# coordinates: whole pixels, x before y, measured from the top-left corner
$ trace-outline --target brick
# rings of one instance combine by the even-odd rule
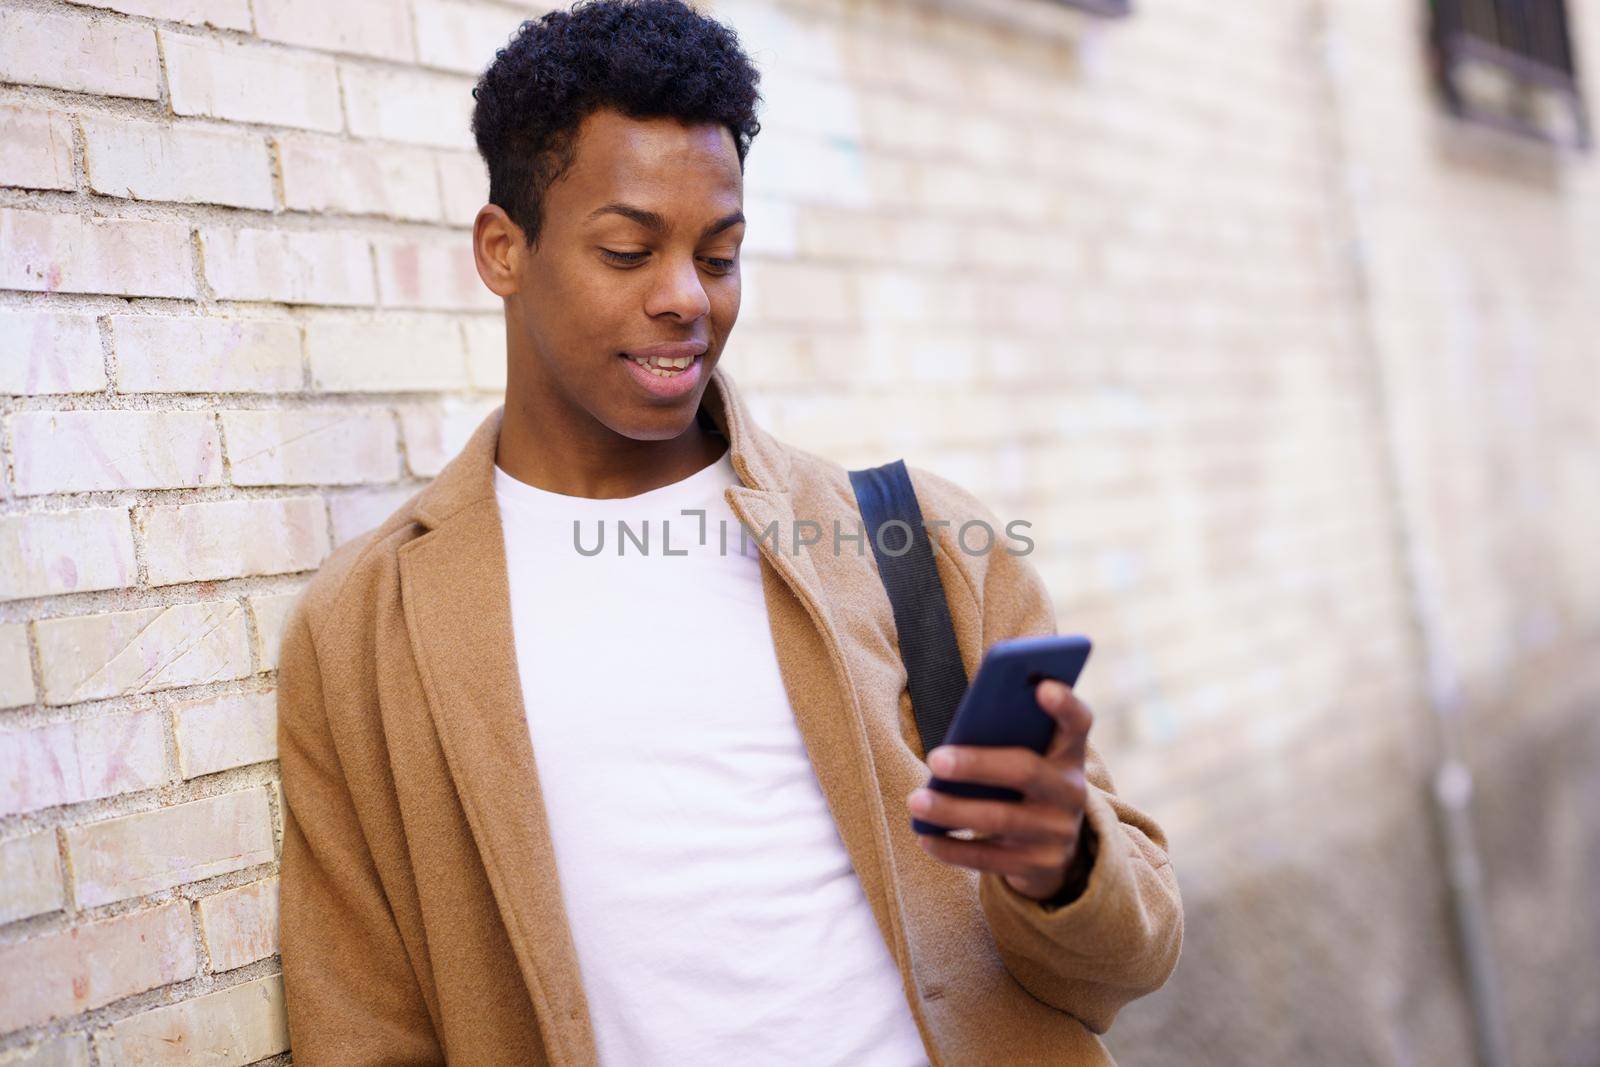
[[[473,79],[411,71],[375,70],[344,65],[340,71],[349,131],[359,137],[448,148],[471,149],[475,147],[470,130]]]
[[[175,704],[173,710],[181,777],[187,779],[277,758],[275,690],[262,693],[250,693]]]
[[[64,905],[65,898],[59,860],[56,833],[52,828],[0,841],[0,925],[58,910]]]
[[[371,305],[376,300],[368,242],[352,234],[245,229],[241,230],[209,230],[202,233],[204,272],[208,283],[220,299],[270,301],[296,304]]]
[[[164,392],[187,393],[232,392],[291,392],[300,390],[303,374],[300,329],[296,323],[280,320],[198,317],[112,316],[109,322],[117,360],[116,387],[120,393]]]
[[[161,35],[173,113],[184,116],[200,115],[241,122],[270,124],[332,132],[342,129],[337,70],[333,60],[260,44],[229,41],[162,30]]]
[[[492,62],[498,49],[505,46],[518,28],[520,20],[503,9],[433,0],[416,0],[414,7],[418,39],[418,58],[426,66],[478,75]]]
[[[65,313],[0,310],[0,393],[32,395],[98,392],[106,387],[105,363],[98,326],[93,315]]]
[[[488,201],[488,175],[481,158],[474,153],[443,152],[439,154],[437,161],[438,176],[443,199],[445,220],[455,225],[472,226],[478,212]]]
[[[447,240],[379,240],[374,242],[380,300],[385,307],[449,310],[501,310],[502,302],[484,284],[478,275],[469,238],[463,237]]]
[[[40,596],[126,587],[135,583],[136,567],[127,509],[118,507],[35,513],[19,513],[0,517],[0,601]]]
[[[288,1049],[288,1033],[281,973],[136,1015],[96,1034],[95,1042],[100,1064],[110,1067],[138,1067],[197,1063],[195,1050],[204,1050],[204,1062],[221,1067],[251,1063]]]
[[[74,188],[72,129],[65,114],[38,109],[7,106],[0,108],[0,144],[6,145],[6,151],[0,155],[0,185],[41,190],[69,190]]]
[[[256,629],[256,654],[260,671],[276,670],[283,631],[291,608],[300,596],[298,592],[272,594],[248,598],[248,603]]]
[[[400,412],[409,469],[418,477],[434,477],[463,446],[473,431],[500,401],[460,401],[452,399],[432,404],[407,406]]]
[[[0,709],[19,706],[33,702],[35,694],[27,640],[26,626],[22,623],[0,625]]]
[[[112,613],[45,620],[34,624],[42,665],[45,703],[54,705],[244,677],[251,673],[248,639],[243,608],[234,601],[209,601]]]
[[[753,259],[744,262],[742,269],[743,288],[741,314],[754,322],[768,326],[789,322],[815,329],[825,326],[848,326],[859,317],[856,289],[849,273],[815,263],[772,261]]]
[[[196,294],[189,230],[186,225],[133,219],[104,219],[0,208],[0,288],[53,292],[100,293],[129,296],[192,297]]]
[[[473,388],[504,393],[507,376],[506,329],[503,316],[474,316],[463,321],[463,331],[466,343],[469,375]]]
[[[177,1067],[202,1062],[213,1067],[234,1067],[262,1060],[288,1050],[289,1040],[282,974],[273,974],[129,1017],[96,1034],[96,1047],[101,1067]]]
[[[21,813],[156,787],[167,781],[164,752],[165,732],[160,715],[151,710],[134,713],[109,715],[0,732],[0,816]]]
[[[441,316],[387,315],[375,320],[339,318],[314,319],[307,324],[306,345],[313,387],[327,392],[445,390],[462,388],[467,380],[463,341],[455,319]]]
[[[90,188],[99,194],[143,200],[203,203],[268,210],[274,206],[270,163],[265,139],[260,135],[87,116],[80,120],[85,138],[85,165]]]
[[[794,259],[800,251],[800,213],[794,204],[769,197],[747,197],[743,209],[747,219],[747,229],[739,247],[741,259],[755,256]],[[849,255],[865,258],[860,248],[863,222],[857,217],[852,219]],[[830,253],[831,249],[820,252],[824,256]]]
[[[279,950],[279,879],[272,877],[199,899],[198,905],[202,933],[213,972],[225,972],[276,954]]]
[[[0,1032],[9,1032],[90,1010],[135,994],[194,977],[200,964],[193,943],[189,902],[175,901],[0,946]]]
[[[263,38],[325,51],[349,53],[402,61],[412,60],[415,50],[412,37],[412,22],[403,0],[340,0],[335,5],[319,0],[256,0],[256,32]]]
[[[383,488],[366,489],[333,495],[330,499],[330,509],[333,525],[333,540],[335,547],[380,525],[417,491],[412,485]]]
[[[89,1067],[88,1037],[84,1032],[64,1035],[5,1053],[0,1053],[0,1067]]]
[[[16,491],[20,495],[117,489],[186,488],[218,484],[221,479],[220,453],[215,420],[209,412],[105,411],[21,412],[10,416]]]
[[[68,0],[70,2],[129,14],[147,16],[164,20],[246,31],[252,29],[248,0]]]
[[[154,31],[148,26],[116,21],[7,8],[0,11],[0,80],[94,94],[155,100],[159,95],[159,64]]]
[[[436,220],[441,216],[439,177],[426,149],[390,147],[369,143],[353,143],[309,135],[290,135],[277,141],[286,207],[292,210],[372,215],[411,220]]]
[[[370,409],[344,408],[319,410],[227,411],[222,416],[234,485],[322,485],[394,480],[399,472],[393,421],[385,411]]]
[[[253,788],[66,829],[66,836],[76,900],[84,907],[133,898],[271,861],[274,857],[271,817],[265,788]]]
[[[148,582],[155,586],[311,570],[318,566],[329,552],[326,510],[320,497],[310,496],[259,500],[230,500],[134,509],[134,521],[145,549]]]

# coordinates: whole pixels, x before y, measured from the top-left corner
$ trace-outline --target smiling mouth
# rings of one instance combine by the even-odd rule
[[[697,361],[701,356],[688,356],[672,358],[634,356],[621,352],[621,358],[629,359],[655,376],[667,378],[675,377],[683,373]]]

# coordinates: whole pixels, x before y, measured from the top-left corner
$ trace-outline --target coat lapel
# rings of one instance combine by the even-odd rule
[[[554,1064],[594,1064],[597,1054],[561,895],[520,686],[512,629],[507,567],[492,474],[503,405],[487,415],[465,447],[413,501],[411,517],[429,530],[399,550],[405,619],[430,711],[538,1017],[539,1030]],[[781,676],[817,778],[886,942],[903,970],[907,956],[888,890],[885,823],[864,722],[820,578],[810,556],[779,540],[756,539],[763,558],[763,583]],[[728,488],[726,499],[741,521],[755,534],[774,523],[786,539],[796,517],[788,449],[754,424],[726,372],[718,366],[709,382],[702,405],[730,442],[733,464],[742,484]]]
[[[555,1064],[593,1064],[596,1058],[577,962],[564,912],[520,688],[511,629],[508,582],[498,510],[493,498],[465,506],[446,522],[399,550],[405,618],[433,720],[536,1012],[541,1037]]]

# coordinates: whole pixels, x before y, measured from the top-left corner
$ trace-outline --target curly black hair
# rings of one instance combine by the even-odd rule
[[[543,193],[574,163],[577,129],[583,118],[599,108],[610,107],[638,119],[669,117],[688,123],[721,123],[733,133],[741,170],[751,142],[761,128],[755,117],[759,75],[731,28],[701,14],[681,0],[579,0],[568,10],[556,10],[522,23],[505,48],[500,49],[474,89],[473,133],[490,175],[490,200],[523,229],[530,246],[536,244],[541,227]]]

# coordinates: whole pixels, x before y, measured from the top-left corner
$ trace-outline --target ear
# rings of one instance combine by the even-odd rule
[[[524,261],[528,251],[523,230],[498,205],[488,204],[480,209],[474,221],[473,248],[477,272],[487,288],[503,299],[518,292]]]

